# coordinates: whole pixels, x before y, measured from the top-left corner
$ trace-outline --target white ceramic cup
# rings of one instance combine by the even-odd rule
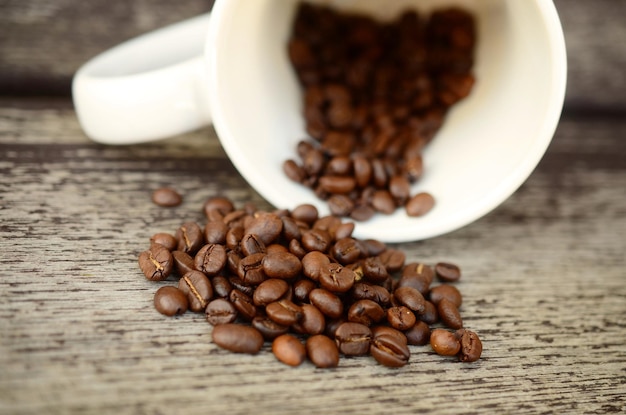
[[[289,180],[282,171],[282,163],[289,158],[296,158],[296,143],[305,136],[300,89],[286,53],[286,47],[298,0],[217,0],[211,13],[133,39],[99,55],[81,67],[74,78],[73,93],[78,118],[87,135],[96,141],[111,144],[131,144],[163,138],[189,131],[212,123],[223,147],[236,168],[255,190],[277,208],[292,208],[301,203],[312,203],[324,214],[329,212],[325,202],[318,200],[310,190]],[[424,176],[412,187],[412,194],[422,190],[432,193],[437,201],[434,209],[423,217],[409,218],[402,208],[391,215],[377,215],[371,220],[357,224],[354,236],[390,242],[415,241],[437,236],[460,228],[478,219],[506,200],[530,175],[548,147],[561,114],[566,84],[566,52],[562,29],[552,0],[316,0],[341,10],[365,12],[379,19],[392,19],[408,7],[426,15],[432,10],[452,5],[461,6],[474,14],[477,22],[477,40],[474,71],[477,81],[469,97],[454,106],[447,116],[443,126],[424,152]]]

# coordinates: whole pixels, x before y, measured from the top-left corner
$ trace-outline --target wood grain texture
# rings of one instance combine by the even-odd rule
[[[412,347],[410,364],[400,369],[387,369],[370,358],[343,359],[336,370],[318,370],[308,363],[296,369],[279,364],[266,346],[258,356],[237,355],[221,350],[210,341],[211,328],[201,315],[189,313],[177,318],[167,318],[154,311],[151,298],[158,287],[175,281],[149,282],[142,275],[135,260],[154,232],[173,232],[184,220],[202,221],[201,204],[209,195],[224,194],[240,204],[250,200],[265,208],[265,202],[241,179],[225,156],[211,128],[151,144],[110,148],[91,142],[81,133],[69,100],[2,100],[0,107],[0,414],[155,414],[178,413],[289,414],[436,413],[449,414],[624,413],[626,409],[626,205],[625,201],[626,163],[625,120],[602,116],[565,116],[551,146],[534,174],[508,201],[484,218],[458,231],[431,240],[399,245],[411,260],[457,262],[465,274],[458,286],[465,296],[462,312],[467,326],[480,334],[484,344],[483,358],[475,364],[463,364],[434,355],[430,347]],[[150,202],[150,191],[164,185],[174,186],[186,197],[178,208],[159,208]]]
[[[139,0],[131,2],[116,0],[92,0],[88,2],[73,0],[0,0],[0,95],[69,95],[71,78],[80,65],[97,54],[125,40],[145,32],[210,10],[213,0],[185,0],[177,1],[155,0]],[[626,108],[626,75],[623,69],[626,65],[626,26],[623,22],[626,11],[626,2],[619,0],[554,0],[564,29],[568,52],[568,87],[565,108],[598,108],[603,111]]]

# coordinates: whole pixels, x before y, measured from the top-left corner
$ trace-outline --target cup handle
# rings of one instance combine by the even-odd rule
[[[211,123],[208,100],[207,74],[203,51],[209,22],[209,14],[204,14],[140,36],[123,43],[95,57],[83,65],[75,74],[72,84],[72,95],[78,119],[87,136],[98,142],[108,144],[130,144],[151,141],[191,131]]]

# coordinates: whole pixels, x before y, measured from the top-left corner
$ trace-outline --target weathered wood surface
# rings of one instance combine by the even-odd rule
[[[211,344],[210,327],[201,314],[168,319],[154,311],[151,298],[160,284],[144,280],[135,259],[155,231],[173,232],[184,220],[203,220],[199,208],[208,196],[224,193],[240,204],[249,201],[268,207],[234,170],[210,128],[156,143],[126,147],[107,147],[90,142],[79,129],[68,93],[71,75],[84,60],[130,36],[209,10],[211,1],[78,2],[71,0],[0,0],[0,298],[0,414],[128,413],[133,414],[199,413],[267,414],[318,413],[447,413],[626,413],[626,167],[624,68],[626,57],[623,19],[625,2],[617,0],[557,0],[569,47],[570,73],[566,110],[550,149],[532,176],[508,201],[487,216],[459,231],[423,242],[399,245],[411,260],[458,262],[465,272],[459,287],[466,297],[462,310],[466,325],[480,334],[485,348],[481,361],[465,365],[434,355],[429,347],[414,347],[410,365],[396,370],[384,368],[369,358],[344,359],[336,370],[316,370],[310,363],[294,369],[278,363],[266,347],[258,356],[233,355]],[[150,200],[151,190],[164,185],[176,186],[186,198],[177,209],[157,208]]]

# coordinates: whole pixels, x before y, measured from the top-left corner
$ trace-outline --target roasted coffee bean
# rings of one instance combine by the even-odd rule
[[[334,194],[329,197],[327,201],[329,209],[331,214],[342,217],[349,216],[355,207],[355,202],[348,196],[344,194]]]
[[[267,277],[273,278],[288,279],[298,276],[302,270],[302,264],[299,258],[295,255],[289,252],[276,252],[265,255],[262,261],[262,265],[263,271]]]
[[[437,311],[437,307],[430,301],[425,301],[424,306],[424,311],[419,314],[419,319],[424,322],[430,325],[437,323],[439,320],[439,316]]]
[[[399,271],[404,267],[406,257],[405,253],[397,249],[388,249],[379,255],[380,260],[382,261],[386,268],[389,273],[394,273]]]
[[[296,220],[291,217],[285,216],[287,217],[281,217],[283,224],[282,236],[288,241],[290,241],[294,239],[299,240],[301,239],[301,231],[300,224]],[[282,246],[284,245],[275,244],[275,246]]]
[[[337,240],[333,246],[330,253],[335,260],[344,265],[351,264],[357,261],[361,255],[361,251],[358,244],[353,238],[346,237]]]
[[[460,329],[454,334],[458,338],[460,343],[459,360],[463,362],[472,362],[477,361],[480,357],[482,353],[482,343],[477,334],[469,330],[464,329]]]
[[[222,298],[228,298],[229,294],[232,289],[232,286],[227,278],[221,275],[219,275],[212,278],[211,281],[214,291],[214,296]]]
[[[249,286],[258,285],[268,278],[264,272],[263,261],[266,255],[262,253],[256,253],[242,258],[238,265],[237,272],[238,276],[244,284]]]
[[[177,288],[172,286],[163,286],[156,291],[154,298],[154,306],[159,313],[169,316],[172,316],[185,313],[188,308],[188,303],[187,296]]]
[[[289,251],[301,259],[307,254],[307,252],[301,244],[299,240],[295,239],[292,239],[289,243]]]
[[[367,221],[374,216],[376,212],[372,206],[365,204],[359,204],[357,203],[355,207],[350,214],[350,218],[356,221],[363,222]]]
[[[395,201],[397,205],[403,205],[409,197],[410,193],[410,182],[405,176],[397,175],[391,178],[389,182],[389,192]]]
[[[301,221],[311,225],[317,220],[319,216],[318,209],[314,205],[310,204],[302,204],[295,207],[291,212],[291,217],[298,221]]]
[[[338,366],[339,362],[339,352],[337,346],[333,340],[326,336],[321,334],[315,335],[308,338],[306,342],[306,349],[309,360],[318,368],[333,368]]]
[[[227,198],[223,197],[211,197],[204,202],[203,209],[206,217],[210,220],[215,220],[219,218],[214,219],[210,216],[216,212],[220,215],[219,219],[221,219],[226,215],[231,212],[235,210],[233,203]]]
[[[256,212],[253,219],[245,228],[245,234],[256,234],[265,245],[272,243],[281,233],[283,224],[282,220],[276,215],[272,213],[262,212]]]
[[[380,304],[369,299],[363,299],[357,301],[349,307],[347,316],[349,321],[362,324],[366,326],[370,326],[381,321],[385,317],[386,313]]]
[[[315,306],[326,316],[332,318],[338,318],[342,315],[344,308],[343,302],[338,296],[323,288],[316,288],[309,293],[309,301]]]
[[[302,233],[302,238],[301,243],[304,248],[308,251],[314,251],[327,252],[332,242],[332,239],[328,231],[321,229],[315,229],[308,230]]]
[[[323,267],[320,273],[319,282],[322,287],[334,293],[344,293],[351,289],[355,280],[355,274],[352,270],[337,263],[332,263],[327,266]]]
[[[292,325],[292,328],[298,333],[312,335],[324,333],[325,327],[325,317],[314,305],[308,304],[304,304],[301,306],[302,310],[302,317],[299,322]]]
[[[463,325],[462,319],[459,311],[457,307],[453,302],[445,298],[438,302],[437,310],[440,320],[448,327],[455,329],[461,329]]]
[[[257,313],[257,309],[252,300],[248,295],[237,289],[233,289],[230,293],[229,298],[230,301],[237,310],[239,316],[249,321],[255,317]]]
[[[174,268],[179,275],[183,275],[190,271],[195,270],[194,258],[182,251],[174,250],[172,253]]]
[[[270,303],[277,301],[285,295],[289,289],[289,284],[285,280],[272,278],[264,281],[255,289],[253,296],[253,301],[256,306],[265,306]]]
[[[450,263],[440,262],[435,265],[435,272],[437,277],[440,281],[447,282],[455,282],[459,280],[461,276],[461,272],[460,268],[456,265]]]
[[[266,247],[262,240],[255,234],[247,234],[243,236],[240,245],[241,251],[244,256],[247,256],[258,253],[266,253]]]
[[[193,270],[183,275],[179,281],[178,288],[188,297],[189,309],[195,312],[204,312],[209,301],[213,296],[213,288],[208,278],[202,272]]]
[[[289,326],[282,325],[272,320],[266,316],[256,316],[251,320],[251,325],[255,328],[262,334],[263,338],[270,341],[281,335],[286,334],[289,330]]]
[[[226,247],[230,250],[234,251],[238,251],[240,247],[240,243],[243,238],[244,234],[244,228],[240,226],[230,227],[226,235]]]
[[[413,345],[421,346],[429,343],[430,339],[430,335],[431,331],[429,326],[426,322],[422,321],[417,321],[412,327],[404,332],[407,339],[408,344]]]
[[[333,240],[337,241],[348,238],[351,238],[353,232],[355,228],[355,224],[352,222],[343,222],[333,230],[332,234]]]
[[[413,311],[419,314],[423,313],[425,309],[425,300],[422,294],[417,290],[415,288],[406,286],[407,287],[400,287],[395,290],[393,294],[399,303],[407,307]]]
[[[304,256],[301,261],[303,274],[312,280],[318,282],[323,269],[330,265],[330,260],[328,256],[323,253],[319,251],[311,251]]]
[[[234,322],[237,316],[237,310],[232,303],[223,298],[219,298],[214,300],[210,301],[205,310],[205,315],[208,322],[214,326],[222,324],[226,324]]]
[[[275,243],[273,243],[266,247],[266,254],[268,254],[289,252],[289,250],[286,246]]]
[[[282,167],[283,171],[288,178],[295,182],[300,183],[304,181],[306,177],[306,173],[303,168],[299,165],[293,159],[289,159],[284,161]]]
[[[302,308],[289,300],[279,300],[266,305],[265,310],[269,318],[279,324],[287,326],[290,326],[298,322],[302,319],[303,313]]]
[[[245,283],[237,276],[229,276],[228,280],[232,288],[233,289],[237,289],[251,298],[253,295],[255,288],[254,286]]]
[[[370,163],[365,156],[358,156],[358,155],[353,158],[353,166],[355,177],[356,183],[358,187],[363,188],[369,185],[372,174],[372,168]]]
[[[167,187],[156,189],[152,194],[152,201],[157,205],[163,207],[174,207],[180,205],[182,202],[182,197],[175,189]]]
[[[174,251],[176,249],[178,242],[174,236],[170,234],[166,233],[158,233],[153,235],[150,239],[150,243],[157,243],[163,246],[170,251]]]
[[[275,357],[280,361],[290,366],[299,366],[306,358],[306,349],[299,339],[292,335],[284,334],[283,335],[276,337],[272,343],[272,351]]]
[[[385,366],[392,367],[400,367],[406,365],[410,357],[410,352],[406,337],[403,333],[390,327],[378,326],[372,329],[372,341],[370,347],[370,353],[376,361]]]
[[[153,244],[148,250],[144,251],[139,255],[138,262],[140,267],[146,278],[152,281],[161,281],[166,279],[171,273],[173,269],[173,257],[169,250],[162,245],[158,244]]]
[[[263,345],[264,340],[260,332],[254,327],[231,323],[214,326],[212,333],[212,338],[215,344],[231,352],[240,353],[254,354],[258,353]]]
[[[371,300],[377,303],[382,306],[385,306],[389,304],[391,296],[388,290],[381,286],[362,282],[355,283],[351,292],[352,298],[356,300]]]
[[[405,331],[409,329],[414,326],[417,320],[415,315],[408,307],[402,306],[395,306],[387,309],[386,313],[387,321],[391,327],[401,331]]]
[[[390,192],[386,190],[377,190],[374,194],[371,201],[372,207],[377,211],[389,215],[393,213],[396,208],[396,204],[394,199]]]
[[[430,337],[430,343],[432,348],[437,354],[445,356],[455,356],[460,350],[461,346],[457,336],[453,333],[447,330],[440,328],[432,330]]]
[[[198,250],[200,249],[204,242],[204,236],[202,230],[198,224],[194,222],[186,222],[177,230],[175,236],[178,242],[177,250],[182,251],[191,255],[195,255]]]
[[[405,210],[408,216],[413,217],[417,217],[422,216],[431,211],[435,204],[435,199],[430,193],[422,192],[413,196],[407,201],[405,206]]]
[[[363,251],[366,252],[368,256],[376,256],[380,255],[387,249],[386,245],[382,242],[374,239],[368,239],[361,241],[367,249]]]
[[[219,274],[227,263],[227,255],[224,246],[219,244],[207,244],[202,247],[195,256],[194,261],[195,268],[210,277]]]
[[[228,231],[227,225],[221,220],[214,220],[206,223],[204,230],[205,242],[208,244],[224,244],[226,241],[226,235]]]
[[[458,307],[460,307],[462,303],[462,296],[458,289],[455,286],[447,284],[442,284],[431,288],[429,295],[430,301],[436,305],[444,298],[450,301]]]
[[[378,284],[386,280],[390,276],[385,265],[379,257],[369,257],[364,260],[362,264],[364,278],[369,281],[375,284]]]
[[[399,282],[399,286],[408,285],[412,285],[413,280],[418,280],[421,282],[415,282],[416,286],[414,287],[424,294],[428,292],[430,286],[434,279],[434,270],[428,265],[423,263],[413,262],[405,265],[402,272]],[[425,290],[418,288],[424,286]],[[403,282],[404,278],[408,281]]]
[[[337,327],[334,335],[339,351],[346,356],[353,356],[364,355],[368,353],[372,339],[372,332],[368,326],[354,322],[345,322]]]
[[[311,280],[307,278],[303,278],[295,282],[293,286],[293,294],[295,301],[302,303],[308,301],[309,294],[312,290],[316,288],[316,284]]]

